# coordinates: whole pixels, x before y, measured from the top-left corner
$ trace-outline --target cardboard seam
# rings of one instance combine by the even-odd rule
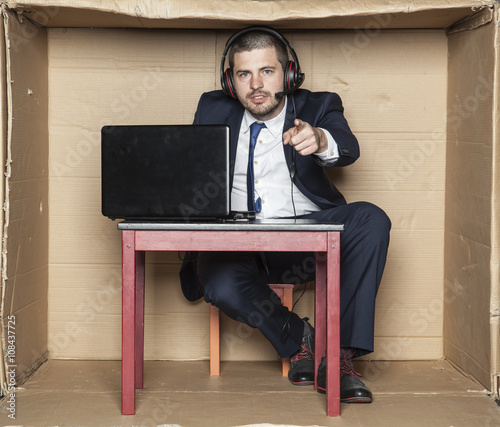
[[[48,361],[48,349],[35,360],[28,369],[24,370],[22,374],[18,377],[16,377],[16,387],[18,387],[25,383],[30,377]]]
[[[485,385],[480,382],[476,377],[469,372],[471,369],[467,370],[459,365],[459,363],[455,361],[451,358],[445,356],[445,360],[453,366],[459,372],[465,377],[478,384],[484,387]],[[456,349],[457,353],[459,353],[461,358],[466,357],[470,363],[476,364],[481,370],[483,367],[470,353],[456,346],[453,342],[448,339],[444,339],[445,342]],[[489,395],[493,393],[489,391]]]
[[[489,6],[479,6],[471,9],[474,11],[473,15],[467,17],[459,21],[452,26],[447,32],[447,36],[454,34],[465,31],[471,31],[488,24],[494,19],[494,15],[495,5]]]

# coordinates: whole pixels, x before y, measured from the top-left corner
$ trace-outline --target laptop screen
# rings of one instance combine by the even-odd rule
[[[131,126],[104,126],[101,131],[102,155],[101,162],[102,214],[110,218],[153,220],[179,219],[188,220],[226,217],[230,211],[229,188],[229,127],[225,125],[133,125]]]

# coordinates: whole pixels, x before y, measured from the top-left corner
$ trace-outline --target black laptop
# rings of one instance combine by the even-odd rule
[[[229,180],[229,127],[225,125],[134,125],[130,126],[106,126],[101,129],[102,155],[101,161],[102,171],[102,214],[112,219],[120,218],[130,220],[202,220],[225,218],[230,215]]]

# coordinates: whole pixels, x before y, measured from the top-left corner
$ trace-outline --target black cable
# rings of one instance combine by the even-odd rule
[[[297,218],[296,209],[294,199],[294,180],[296,172],[296,150],[292,145],[292,160],[291,165],[289,170],[291,182],[291,190],[290,188],[291,199],[294,215],[294,219],[296,222]],[[302,292],[298,299],[294,303],[289,311],[288,317],[285,322],[282,329],[282,340],[285,341],[289,336],[290,332],[290,322],[293,311],[296,305],[303,296],[305,292],[306,288],[306,283],[304,283],[304,287]],[[294,118],[294,127],[297,116],[296,107],[295,102],[294,95],[293,92],[290,96],[292,103]]]
[[[293,311],[296,305],[301,299],[304,295],[307,287],[307,282],[303,283],[303,289],[300,295],[294,303],[293,303],[292,307],[289,311],[288,317],[282,329],[282,334],[281,338],[283,342],[287,340],[289,336],[291,331],[290,326],[290,322]]]
[[[291,199],[294,215],[294,220],[298,219],[297,218],[296,209],[294,199],[294,180],[296,172],[296,151],[294,147],[292,145],[292,162],[289,170],[290,174],[291,184]],[[293,92],[290,96],[292,102],[294,117],[294,123],[297,117],[295,102],[294,95]],[[295,127],[295,122],[294,125]]]
[[[294,186],[294,180],[292,177],[291,182],[291,191],[290,189],[291,194],[292,208],[293,206],[294,220],[298,219],[297,218],[296,209],[294,201],[294,194],[293,190]],[[293,167],[293,164],[292,165]]]

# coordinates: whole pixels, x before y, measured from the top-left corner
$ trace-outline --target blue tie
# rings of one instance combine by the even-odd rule
[[[254,122],[250,127],[249,159],[248,161],[247,176],[247,197],[248,211],[255,212],[260,212],[262,207],[260,197],[255,201],[255,195],[254,182],[255,180],[253,163],[254,165],[254,153],[255,147],[260,130],[265,127],[265,124],[263,123]]]

